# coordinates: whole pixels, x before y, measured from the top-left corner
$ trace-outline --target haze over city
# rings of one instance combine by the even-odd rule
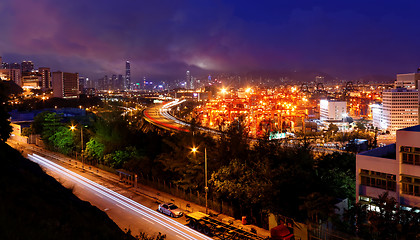
[[[340,79],[355,80],[371,75],[380,75],[393,79],[395,74],[415,71],[420,60],[418,52],[418,41],[415,35],[419,21],[418,11],[420,3],[416,1],[389,2],[385,1],[270,1],[262,3],[251,1],[87,1],[80,0],[64,1],[42,0],[38,1],[22,0],[5,0],[0,3],[0,54],[6,62],[34,61],[36,67],[48,66],[55,70],[78,73],[82,76],[97,78],[107,74],[123,74],[125,60],[131,61],[133,82],[140,80],[145,76],[157,80],[171,80],[183,78],[187,69],[196,76],[224,72],[245,73],[255,71],[319,71]]]

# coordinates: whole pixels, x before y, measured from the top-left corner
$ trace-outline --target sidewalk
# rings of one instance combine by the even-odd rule
[[[49,151],[34,145],[30,144],[18,143],[14,141],[8,141],[9,144],[20,150],[23,146],[26,151],[31,150],[44,157],[53,158],[61,163],[84,173],[93,175],[107,181],[108,182],[124,189],[135,195],[142,195],[154,200],[158,204],[165,202],[172,202],[185,211],[186,214],[198,211],[205,213],[206,212],[206,208],[202,206],[185,200],[155,189],[146,185],[138,183],[136,188],[121,181],[118,175],[106,171],[89,165],[85,164],[83,170],[81,161],[73,159],[62,154]],[[236,220],[232,217],[219,213],[208,208],[208,212],[217,215],[217,219],[227,224],[231,224],[236,227],[244,230],[250,232],[252,228],[256,230],[258,235],[265,238],[270,236],[270,231],[258,227],[253,225],[243,225],[241,220]]]
[[[132,187],[129,189],[133,192],[139,193],[147,196],[154,199],[160,203],[165,202],[172,202],[182,209],[183,209],[186,214],[193,212],[199,211],[204,213],[206,212],[206,208],[202,206],[185,200],[180,198],[175,197],[167,193],[159,191],[146,185],[138,184],[137,188]],[[227,224],[231,224],[236,227],[244,230],[250,232],[252,228],[256,230],[258,235],[265,238],[270,236],[270,231],[253,225],[243,225],[241,220],[237,220],[232,217],[219,213],[208,208],[208,212],[217,215],[217,219]]]

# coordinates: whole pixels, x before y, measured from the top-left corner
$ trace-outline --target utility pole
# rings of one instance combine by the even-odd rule
[[[206,214],[208,214],[208,189],[209,191],[207,184],[207,158],[206,147],[205,149],[205,191],[206,207]]]
[[[84,169],[84,157],[83,150],[84,152],[83,145],[83,125],[81,125],[81,148],[82,162],[82,169]]]

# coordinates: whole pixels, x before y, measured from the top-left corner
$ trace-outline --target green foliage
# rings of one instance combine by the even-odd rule
[[[31,127],[25,127],[27,128],[23,128],[21,135],[23,136],[27,136],[28,137],[33,134],[35,134],[35,133]]]
[[[158,158],[158,160],[163,166],[164,173],[169,174],[172,178],[171,180],[180,187],[184,189],[199,190],[203,189],[204,183],[204,146],[211,146],[213,141],[212,139],[198,133],[193,135],[191,134],[177,134],[164,140],[168,147],[169,151],[161,154]],[[208,157],[208,163],[209,169],[213,169],[213,157]],[[193,146],[197,146],[199,152],[195,153],[190,152]],[[208,153],[208,156],[213,156],[212,153]]]
[[[210,181],[213,187],[213,190],[228,199],[238,201],[242,204],[248,207],[258,204],[262,204],[264,200],[264,193],[270,190],[272,186],[272,184],[269,178],[268,169],[263,162],[252,163],[244,163],[237,159],[234,159],[226,166],[221,167],[218,171],[212,174]]]
[[[64,125],[60,122],[62,121],[62,117],[59,115],[53,112],[42,112],[35,117],[32,126],[33,131],[37,134],[41,134],[41,137],[47,145],[49,145],[54,146],[54,142],[50,142],[55,138],[51,138]]]
[[[97,141],[93,138],[91,138],[86,144],[86,148],[84,152],[86,159],[91,161],[95,160],[99,162],[101,162],[103,159],[105,146],[101,143]]]
[[[372,201],[371,204],[376,207],[376,211],[370,211],[366,205],[359,203],[355,204],[345,215],[345,221],[348,227],[348,232],[352,233],[356,233],[356,235],[364,239],[417,239],[420,233],[420,213],[418,212],[418,208],[413,208],[409,211],[403,210],[394,197],[389,197],[389,193],[385,192]]]
[[[319,178],[322,186],[325,192],[328,192],[332,196],[342,199],[347,198],[352,202],[355,198],[355,164],[356,160],[354,154],[344,153],[334,152],[336,153],[322,155],[317,157],[316,161],[317,165],[316,171]]]
[[[163,236],[160,232],[155,236],[150,236],[144,232],[140,232],[140,233],[137,237],[136,235],[136,239],[143,240],[164,240],[166,239],[166,235],[163,234]]]
[[[303,204],[298,209],[303,210],[307,212],[308,219],[309,219],[316,223],[319,223],[319,219],[324,221],[328,220],[328,218],[333,216],[335,212],[334,202],[335,198],[318,192],[314,192],[303,198],[304,200]]]
[[[60,126],[54,134],[48,138],[48,142],[51,143],[54,148],[60,152],[67,155],[71,153],[75,147],[74,138],[74,133],[66,127],[62,126]]]
[[[12,131],[12,127],[11,127],[9,119],[10,115],[8,113],[8,87],[1,79],[0,81],[0,140],[4,142],[6,142],[8,138],[9,138]]]
[[[337,133],[339,129],[338,126],[332,123],[330,123],[328,127],[328,130],[327,131],[335,134],[336,133]]]
[[[135,147],[128,147],[123,150],[117,150],[113,153],[111,154],[107,154],[105,157],[105,163],[114,168],[121,168],[125,162],[129,161],[132,158],[136,156],[137,152]]]
[[[104,153],[107,154],[112,153],[117,150],[122,149],[129,145],[130,135],[130,131],[128,127],[127,123],[119,114],[113,113],[104,114],[104,118],[97,118],[94,124],[95,140],[99,142],[105,146]]]
[[[248,138],[247,137],[247,131],[245,130],[245,126],[241,117],[238,120],[231,123],[228,128],[220,138],[217,149],[217,153],[218,161],[221,166],[227,165],[231,160],[236,158],[239,159],[248,159],[250,155]]]

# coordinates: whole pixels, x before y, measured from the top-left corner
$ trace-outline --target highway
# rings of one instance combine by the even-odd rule
[[[177,99],[168,103],[156,105],[150,108],[144,110],[143,114],[145,119],[149,122],[159,127],[167,130],[189,132],[190,124],[186,122],[180,120],[176,118],[169,113],[172,107],[176,106],[186,101],[187,100],[179,100]],[[221,132],[212,129],[200,127],[197,127],[198,130],[220,136]]]
[[[51,175],[57,178],[65,187],[71,187],[77,196],[83,200],[88,201],[93,205],[106,211],[109,216],[120,226],[128,226],[131,230],[133,235],[137,235],[139,230],[150,234],[160,232],[167,235],[167,239],[179,239],[183,240],[204,239],[212,239],[164,215],[137,202],[132,199],[121,194],[78,174],[35,153],[29,153],[27,158],[37,163]]]
[[[189,132],[189,124],[186,123],[178,120],[167,113],[169,111],[170,107],[171,106],[175,106],[176,104],[175,103],[179,104],[183,102],[184,101],[175,101],[169,103],[156,105],[152,107],[145,109],[143,113],[145,120],[161,128],[172,131],[178,131]],[[169,115],[170,117],[167,116]]]

